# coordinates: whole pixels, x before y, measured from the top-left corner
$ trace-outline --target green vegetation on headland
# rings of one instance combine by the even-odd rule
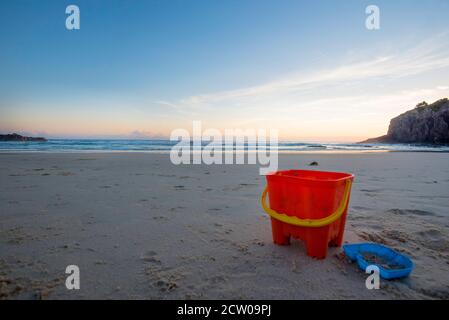
[[[448,98],[442,98],[444,99],[440,99],[429,105],[426,101],[424,101],[416,105],[415,109],[419,111],[424,111],[428,108],[435,112],[439,111],[448,101]]]

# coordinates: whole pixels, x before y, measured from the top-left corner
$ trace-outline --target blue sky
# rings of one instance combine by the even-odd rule
[[[221,129],[238,127],[279,128],[281,137],[286,139],[351,141],[385,133],[390,118],[412,107],[419,102],[449,96],[449,1],[359,1],[241,0],[141,1],[137,0],[81,1],[38,1],[6,0],[0,2],[0,132],[16,131],[58,137],[167,137],[174,128],[190,128],[192,120],[202,120],[205,126]],[[68,31],[65,27],[65,7],[70,4],[78,5],[81,12],[81,30]],[[380,7],[381,30],[370,31],[365,28],[365,7],[371,3]]]

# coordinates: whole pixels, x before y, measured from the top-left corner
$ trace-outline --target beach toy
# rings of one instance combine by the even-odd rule
[[[266,176],[267,186],[263,192],[261,202],[264,209],[271,217],[273,242],[280,245],[289,245],[291,236],[304,241],[307,249],[307,255],[321,259],[326,257],[328,246],[341,246],[342,242],[352,182],[354,177],[352,174],[306,170],[288,170],[271,173]],[[270,207],[265,203],[268,192]]]
[[[413,271],[413,263],[409,257],[397,252],[390,248],[383,245],[372,243],[361,243],[359,244],[348,244],[343,246],[344,253],[350,260],[357,261],[358,265],[364,272],[369,265],[375,265],[379,267],[379,273],[382,279],[392,279],[406,277]]]

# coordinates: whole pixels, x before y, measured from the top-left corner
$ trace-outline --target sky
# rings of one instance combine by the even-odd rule
[[[390,119],[424,101],[431,102],[449,95],[449,0],[416,1],[402,0],[387,1],[337,0],[304,1],[298,0],[103,0],[40,0],[2,0],[0,4],[0,133],[16,132],[53,138],[167,138],[175,128],[191,129],[193,120],[201,120],[204,128],[278,129],[281,140],[350,142],[386,134]],[[80,10],[80,30],[66,30],[66,6],[76,4]],[[380,8],[380,30],[367,30],[365,7],[374,4]]]

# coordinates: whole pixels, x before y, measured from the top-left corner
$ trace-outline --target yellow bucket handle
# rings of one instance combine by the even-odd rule
[[[297,217],[293,216],[289,216],[285,214],[279,213],[267,206],[266,202],[266,198],[268,191],[268,185],[265,189],[262,194],[261,201],[262,206],[266,213],[272,217],[278,220],[292,225],[304,227],[320,227],[328,225],[339,219],[344,212],[348,201],[351,188],[352,182],[351,180],[346,180],[346,184],[344,192],[343,198],[335,212],[328,216],[324,218],[318,219],[301,219]]]

